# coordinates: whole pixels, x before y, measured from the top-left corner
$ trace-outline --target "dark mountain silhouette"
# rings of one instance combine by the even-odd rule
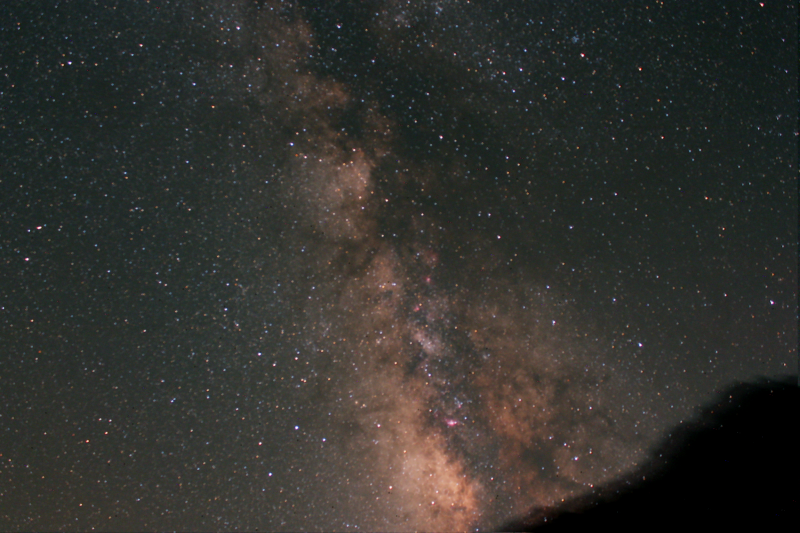
[[[781,380],[741,384],[726,391],[693,422],[678,426],[652,454],[648,466],[595,490],[593,494],[577,498],[559,506],[534,510],[523,518],[502,527],[501,531],[623,531],[701,529],[741,531],[751,529],[770,531],[794,530],[797,524],[799,471],[798,467],[800,395],[796,376]]]

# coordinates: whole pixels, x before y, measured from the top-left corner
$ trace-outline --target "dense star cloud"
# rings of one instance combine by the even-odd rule
[[[796,30],[792,5],[670,6],[646,2],[612,6],[541,2],[241,2],[94,6],[80,13],[61,5],[20,5],[3,14],[4,138],[2,265],[3,405],[0,421],[0,517],[14,529],[490,530],[535,509],[588,495],[649,463],[654,446],[730,383],[796,371]]]

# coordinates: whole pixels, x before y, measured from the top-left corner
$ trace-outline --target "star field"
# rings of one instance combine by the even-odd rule
[[[797,6],[779,2],[681,3],[478,2],[447,0],[418,2],[275,1],[94,3],[14,2],[0,11],[0,213],[0,524],[7,530],[492,530],[534,509],[586,494],[648,464],[657,445],[728,387],[797,372]]]

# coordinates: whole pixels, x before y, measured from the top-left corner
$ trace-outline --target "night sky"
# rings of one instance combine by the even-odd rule
[[[413,530],[491,529],[537,506],[588,493],[647,462],[649,451],[730,385],[797,372],[797,6],[795,2],[384,1],[19,1],[0,5],[0,528],[4,530]]]

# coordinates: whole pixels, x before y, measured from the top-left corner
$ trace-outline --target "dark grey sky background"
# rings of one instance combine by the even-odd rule
[[[0,13],[0,524],[7,530],[401,530],[490,529],[534,507],[589,492],[647,461],[647,451],[713,397],[737,382],[797,373],[797,8],[791,2],[413,2],[25,2],[4,2]]]

